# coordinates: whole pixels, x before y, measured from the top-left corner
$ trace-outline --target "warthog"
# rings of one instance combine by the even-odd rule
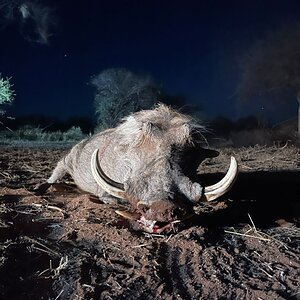
[[[116,211],[121,215],[128,218],[135,218],[144,231],[151,232],[161,232],[173,224],[184,209],[183,200],[195,206],[200,201],[210,201],[216,199],[230,189],[237,175],[237,161],[232,157],[229,169],[225,177],[219,182],[211,186],[203,187],[198,183],[193,181],[183,173],[190,162],[194,162],[195,157],[186,157],[186,153],[191,153],[192,146],[197,147],[199,134],[203,128],[190,117],[179,112],[161,103],[151,110],[144,110],[128,116],[115,128],[103,131],[75,145],[67,155],[59,161],[51,176],[48,180],[48,184],[54,183],[67,173],[71,175],[78,187],[97,196],[104,202],[115,201],[122,199],[130,203],[135,213]]]

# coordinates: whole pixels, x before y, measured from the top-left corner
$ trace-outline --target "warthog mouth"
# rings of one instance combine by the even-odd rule
[[[99,186],[109,194],[115,197],[127,200],[129,200],[129,198],[125,191],[124,184],[116,182],[107,176],[102,169],[98,157],[98,149],[96,149],[92,155],[91,160],[91,168],[92,174],[95,180]],[[214,200],[218,198],[227,192],[231,188],[234,183],[238,173],[238,165],[236,160],[233,156],[231,159],[230,166],[225,176],[217,183],[210,186],[205,187],[202,195],[199,195],[199,201],[210,201]],[[131,213],[127,211],[116,211],[116,213],[127,219],[137,222],[144,231],[151,233],[161,233],[168,230],[172,229],[174,224],[181,222],[183,220],[174,220],[170,222],[162,223],[156,220],[151,220],[143,214],[139,213]],[[139,203],[143,201],[137,202]]]
[[[128,220],[136,222],[139,226],[138,225],[139,229],[145,232],[153,234],[158,234],[162,233],[167,232],[173,229],[175,224],[177,224],[183,221],[184,220],[177,220],[169,222],[166,222],[154,221],[146,219],[144,215],[129,212],[127,211],[122,211],[116,210],[115,212],[119,215]]]

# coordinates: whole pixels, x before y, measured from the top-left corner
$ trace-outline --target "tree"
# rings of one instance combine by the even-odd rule
[[[243,100],[253,99],[255,97],[272,97],[273,100],[279,97],[286,101],[288,94],[292,93],[299,103],[298,118],[298,133],[300,139],[300,24],[290,24],[270,34],[263,39],[257,41],[244,57],[241,64],[242,73],[238,88],[238,95]]]
[[[15,94],[12,88],[12,85],[9,78],[2,78],[0,73],[0,119],[5,115],[5,111],[3,108],[3,106],[11,104],[13,102]],[[4,127],[9,130],[12,131],[7,127],[5,126],[4,125],[2,121],[0,120],[0,125],[4,126]]]
[[[95,86],[97,90],[94,103],[95,107],[95,111],[97,119],[98,129],[102,130],[107,128],[114,127],[121,118],[133,112],[143,109],[149,109],[158,99],[160,93],[158,89],[154,84],[150,77],[139,75],[125,69],[111,68],[113,69],[107,69],[92,78],[91,83]]]

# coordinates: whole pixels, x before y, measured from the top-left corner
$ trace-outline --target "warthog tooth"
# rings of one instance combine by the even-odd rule
[[[118,198],[125,199],[126,199],[126,195],[124,189],[124,185],[113,180],[106,175],[102,169],[98,160],[98,149],[96,149],[93,153],[91,159],[91,169],[93,177],[99,186],[109,194]]]
[[[140,218],[140,214],[134,213],[127,211],[125,211],[115,210],[116,213],[121,216],[125,218],[125,219],[134,220],[138,220]]]
[[[236,159],[233,157],[231,157],[231,161],[230,166],[224,178],[217,183],[213,185],[205,187],[204,194],[202,198],[202,200],[207,201],[211,201],[216,199],[226,193],[232,186],[237,176],[238,172],[238,165]]]

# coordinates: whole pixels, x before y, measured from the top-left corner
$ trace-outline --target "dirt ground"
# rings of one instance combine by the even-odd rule
[[[219,157],[206,160],[199,170],[199,181],[206,184],[219,180],[227,169],[232,154],[239,160],[240,173],[232,190],[218,201],[195,208],[195,215],[175,227],[171,232],[164,235],[151,235],[135,230],[114,211],[121,207],[101,203],[98,199],[77,189],[70,178],[53,186],[44,195],[37,195],[34,191],[35,186],[44,182],[67,149],[23,148],[0,147],[0,299],[300,299],[299,213],[300,209],[300,149],[286,145],[282,147],[258,147],[235,149],[222,149]]]

